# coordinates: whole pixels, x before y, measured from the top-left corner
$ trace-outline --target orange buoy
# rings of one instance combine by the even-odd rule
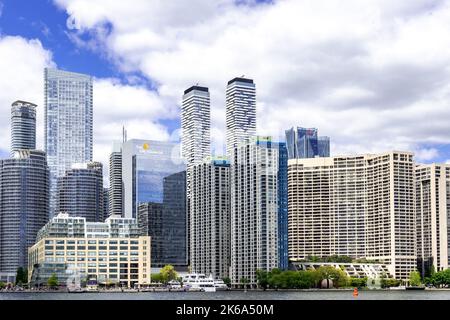
[[[353,296],[356,297],[357,297],[359,293],[358,294],[358,289],[356,288],[354,288],[353,292]]]

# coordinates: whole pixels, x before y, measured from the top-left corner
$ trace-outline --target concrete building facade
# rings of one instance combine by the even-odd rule
[[[288,161],[289,227],[289,257],[291,261],[303,261],[309,256],[345,255],[354,258],[364,258],[378,261],[382,264],[387,265],[392,275],[398,279],[407,280],[411,271],[416,270],[416,210],[413,153],[395,151],[381,154],[324,158],[302,159],[293,159]]]

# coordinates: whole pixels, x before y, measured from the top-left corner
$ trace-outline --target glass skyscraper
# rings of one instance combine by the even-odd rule
[[[330,157],[330,141],[329,137],[324,136],[319,138],[317,128],[307,128],[297,127],[286,130],[286,143],[288,154],[289,159],[303,158],[326,157]]]
[[[179,144],[172,142],[167,142],[148,140],[132,139],[123,143],[122,150],[122,176],[124,191],[124,211],[125,217],[131,217],[135,218],[137,215],[137,208],[140,203],[151,202],[162,203],[164,199],[164,179],[172,175],[186,170],[186,166],[184,161],[181,157]]]
[[[181,157],[179,143],[134,139],[123,142],[122,151],[122,176],[124,191],[124,207],[125,217],[137,217],[142,231],[152,237],[152,266],[163,266],[167,264],[187,266],[187,221],[186,198],[186,166],[184,161]]]
[[[71,216],[78,217],[84,217],[89,222],[102,222],[106,219],[104,204],[103,171],[102,165],[99,161],[82,164],[74,164],[71,169],[66,171],[66,174],[62,177],[58,178],[58,192],[57,211],[67,213]]]
[[[63,176],[66,170],[70,169],[71,165],[75,163],[84,163],[92,161],[93,143],[93,90],[92,77],[88,75],[47,68],[44,70],[45,116],[45,150],[47,154],[47,159],[50,170],[50,188],[51,192],[50,205],[50,215],[54,216],[56,208],[56,198],[57,178]]]

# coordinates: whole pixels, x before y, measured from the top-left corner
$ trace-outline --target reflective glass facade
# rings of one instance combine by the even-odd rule
[[[330,137],[318,137],[318,129],[314,128],[307,128],[297,127],[296,129],[292,128],[285,131],[288,154],[289,159],[302,158],[327,157],[331,156],[330,155]]]
[[[50,187],[51,193],[50,204],[51,216],[55,215],[56,205],[56,200],[57,178],[63,176],[66,170],[70,169],[71,165],[75,163],[83,163],[92,161],[93,143],[93,89],[92,78],[87,75],[70,72],[54,69],[46,68],[44,72],[45,131],[45,149],[50,170]]]
[[[124,205],[126,217],[136,217],[138,204],[150,202],[162,203],[164,199],[164,180],[173,174],[185,171],[186,166],[180,154],[180,147],[178,143],[134,139],[123,143],[122,154],[122,177],[124,189]]]
[[[156,202],[140,203],[138,210],[138,221],[141,234],[150,236],[152,240],[152,265],[155,267],[161,267],[167,264],[179,266],[183,266],[187,265],[187,225],[186,202],[186,172],[182,171],[163,178],[163,197],[162,202]]]

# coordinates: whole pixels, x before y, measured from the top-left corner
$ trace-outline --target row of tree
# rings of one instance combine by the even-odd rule
[[[282,271],[278,269],[274,269],[269,272],[258,270],[256,275],[259,287],[263,288],[264,290],[268,288],[275,289],[305,289],[327,287],[341,288],[352,287],[362,288],[368,286],[368,277],[363,278],[349,277],[344,270],[336,268],[332,266],[322,266],[316,269],[310,269],[302,271]],[[401,281],[386,277],[388,276],[383,275],[380,280],[379,284],[381,288],[395,287],[400,285]],[[372,279],[370,283],[374,285],[377,285],[376,281]]]
[[[367,278],[358,278],[348,277],[344,271],[331,266],[322,266],[316,269],[312,269],[301,271],[282,271],[278,269],[274,269],[269,272],[258,269],[256,273],[258,284],[261,288],[265,289],[269,288],[274,289],[305,289],[321,287],[323,280],[328,280],[325,285],[337,288],[348,287],[365,287],[367,284]]]

